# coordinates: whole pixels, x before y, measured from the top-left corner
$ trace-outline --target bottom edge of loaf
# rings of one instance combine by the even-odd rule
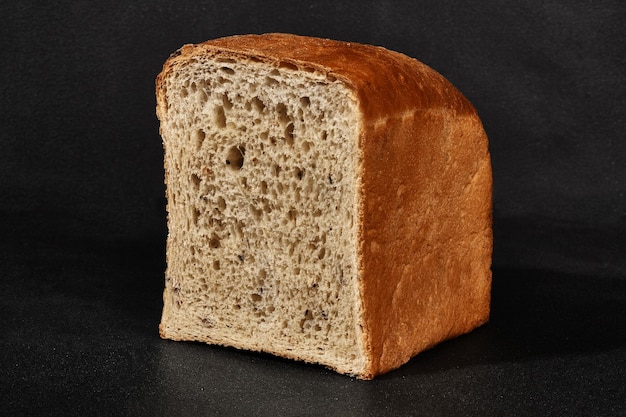
[[[268,355],[275,358],[288,360],[322,367],[346,376],[362,380],[372,380],[377,375],[365,368],[359,369],[355,369],[356,367],[310,359],[294,351],[278,351],[252,345],[247,346],[243,346],[223,341],[205,339],[188,335],[176,334],[168,331],[162,322],[159,327],[159,331],[161,339],[177,342],[199,343],[204,345],[230,349],[240,352],[250,352]]]
[[[365,366],[359,368],[345,364],[338,364],[311,359],[294,351],[278,351],[251,344],[244,346],[224,341],[206,339],[176,332],[168,331],[168,327],[162,320],[159,326],[159,331],[161,339],[179,342],[200,343],[209,346],[214,346],[244,352],[262,353],[276,358],[289,360],[319,366],[349,377],[361,380],[372,380],[381,375],[388,373],[401,367],[420,354],[435,348],[442,343],[472,332],[488,323],[490,319],[489,312],[487,314],[465,328],[449,334],[439,340],[430,343],[416,350],[409,356],[393,363],[382,363],[370,360],[364,360]]]

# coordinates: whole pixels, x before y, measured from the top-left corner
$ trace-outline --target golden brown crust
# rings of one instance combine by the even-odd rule
[[[361,162],[359,251],[364,330],[369,365],[359,378],[368,379],[400,366],[416,354],[442,341],[471,330],[489,320],[491,277],[492,231],[491,226],[492,180],[487,138],[475,110],[462,94],[438,73],[416,60],[380,47],[282,34],[266,34],[228,37],[182,48],[169,58],[157,80],[158,114],[160,119],[167,109],[163,80],[173,70],[193,57],[219,54],[224,57],[242,57],[324,74],[329,78],[340,80],[355,92],[362,114],[360,141]]]
[[[358,93],[365,120],[372,121],[388,117],[390,110],[397,114],[403,114],[405,110],[453,107],[459,113],[465,112],[474,113],[473,107],[454,87],[435,71],[420,62],[405,55],[380,47],[355,43],[277,33],[260,35],[241,35],[216,39],[195,45],[185,45],[169,57],[157,79],[157,95],[164,100],[162,80],[171,72],[176,65],[184,65],[191,56],[211,56],[219,54],[225,58],[251,58],[281,66],[294,66],[301,70],[322,73],[329,77],[338,79],[354,89]],[[434,84],[440,88],[434,89]]]
[[[429,111],[419,111],[403,121],[392,119],[364,133],[363,201],[362,244],[364,310],[372,349],[372,374],[376,375],[398,367],[415,355],[441,341],[469,331],[488,320],[489,310],[491,246],[491,170],[484,131],[476,118],[434,109]]]

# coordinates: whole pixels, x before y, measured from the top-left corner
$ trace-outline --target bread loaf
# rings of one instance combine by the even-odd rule
[[[203,342],[268,353],[321,365],[367,380],[402,365],[418,353],[442,341],[467,332],[489,320],[492,241],[491,216],[492,177],[487,138],[475,110],[465,97],[438,73],[414,59],[379,47],[283,34],[232,36],[181,48],[168,59],[157,79],[157,110],[164,147],[168,219],[167,262],[161,330],[162,338]]]

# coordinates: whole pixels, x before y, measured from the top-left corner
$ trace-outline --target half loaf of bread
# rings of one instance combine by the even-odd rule
[[[442,341],[467,332],[488,321],[490,306],[492,235],[491,222],[492,180],[487,138],[474,108],[463,95],[438,73],[414,59],[380,47],[283,34],[232,36],[181,48],[168,59],[157,79],[157,111],[164,145],[168,216],[167,265],[160,336],[168,339],[198,341],[258,351],[318,364],[366,380],[404,364],[414,355]]]

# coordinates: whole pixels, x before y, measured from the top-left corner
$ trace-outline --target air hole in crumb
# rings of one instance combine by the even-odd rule
[[[225,109],[221,106],[216,106],[214,110],[214,121],[218,128],[222,128],[226,127],[226,118],[224,110]]]
[[[228,110],[232,109],[233,105],[232,101],[230,99],[227,94],[223,94],[222,96],[222,100],[223,106],[226,110]]]
[[[261,181],[261,191],[263,194],[267,194],[268,192],[268,186],[266,181]]]
[[[224,66],[225,67],[221,67],[220,70],[225,73],[231,75],[233,75],[235,72],[232,68]]]
[[[282,169],[280,165],[276,164],[274,164],[273,169],[274,176],[278,177]]]
[[[283,68],[291,70],[298,70],[298,67],[294,64],[288,62],[282,61],[279,64],[279,68]]]
[[[192,174],[191,177],[192,184],[195,192],[199,190],[200,182],[201,181],[199,176],[195,174]]]
[[[233,146],[229,150],[227,154],[225,162],[231,170],[237,171],[242,169],[244,163],[244,159],[245,149],[242,147]]]
[[[310,104],[310,98],[308,97],[302,97],[300,100],[300,102],[301,106],[306,107],[308,107]]]
[[[301,181],[304,175],[304,171],[302,169],[298,168],[295,169],[295,174],[298,179]]]
[[[213,234],[210,239],[209,242],[209,247],[215,249],[220,247],[220,241],[218,236],[214,234]]]
[[[196,208],[194,208],[192,212],[192,220],[194,225],[197,225],[200,215],[200,211]]]
[[[318,256],[319,259],[323,259],[325,255],[326,251],[324,247],[321,247],[323,248],[319,251]]]
[[[195,130],[192,136],[193,141],[195,145],[196,150],[198,150],[201,148],[206,136],[205,132],[201,129],[196,129],[198,130]]]
[[[263,210],[255,207],[256,206],[250,205],[250,208],[253,216],[256,221],[257,219],[257,221],[261,219],[263,212]]]
[[[306,141],[302,143],[302,148],[305,153],[307,153],[309,152],[311,147],[311,143],[307,141]]]
[[[206,91],[204,90],[202,90],[198,93],[197,98],[198,102],[202,105],[206,103],[207,102],[209,97]]]
[[[250,295],[251,300],[254,302],[258,302],[262,300],[262,296],[258,294],[254,293]]]
[[[268,76],[265,79],[265,85],[268,86],[277,86],[279,85],[279,81],[272,77]]]
[[[294,141],[294,134],[293,136],[294,127],[293,123],[290,123],[286,126],[285,131],[285,138],[288,145],[293,145]]]
[[[215,260],[213,263],[213,269],[216,270],[220,270],[220,264],[219,260]]]
[[[238,221],[235,226],[235,231],[238,236],[243,237],[243,233],[245,225],[242,221]]]
[[[254,97],[252,100],[252,104],[257,112],[262,113],[266,107],[263,101],[257,97]]]
[[[295,209],[293,208],[288,211],[287,216],[290,221],[295,221],[296,219],[297,213]]]
[[[287,109],[285,104],[283,103],[278,103],[276,107],[276,111],[278,119],[281,124],[286,124],[289,120],[288,116],[287,115]]]
[[[221,212],[225,210],[226,208],[226,203],[223,197],[219,196],[217,202],[218,210]]]

